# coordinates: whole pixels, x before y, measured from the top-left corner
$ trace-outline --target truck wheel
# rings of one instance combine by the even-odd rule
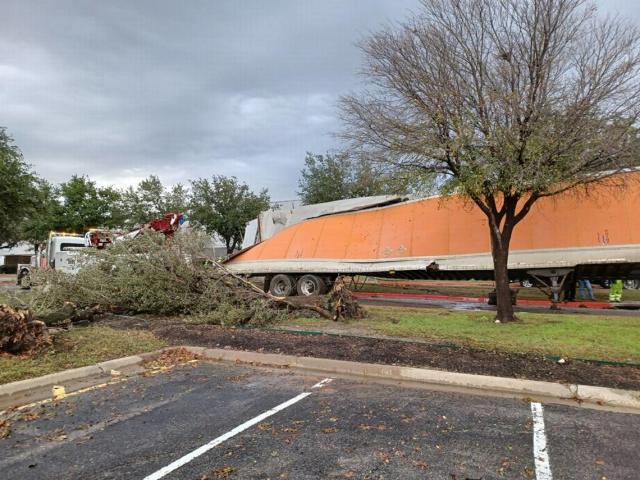
[[[627,280],[625,281],[624,282],[624,288],[629,289],[636,289],[640,288],[640,280]]]
[[[283,274],[278,274],[273,277],[270,282],[269,292],[273,295],[282,297],[283,296],[288,296],[295,295],[296,292],[295,287],[295,280],[291,276]]]
[[[324,294],[326,291],[326,286],[325,282],[321,277],[314,275],[303,275],[297,282],[297,291],[298,295],[305,296],[311,296]]]

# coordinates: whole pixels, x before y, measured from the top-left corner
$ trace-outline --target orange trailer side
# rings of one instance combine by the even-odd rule
[[[475,206],[461,197],[429,198],[361,211],[337,214],[307,220],[289,227],[269,239],[242,252],[228,261],[229,268],[245,273],[301,272],[370,273],[412,271],[424,271],[430,265],[441,271],[472,272],[492,270],[489,237],[486,216]],[[594,186],[588,195],[579,195],[574,190],[558,196],[539,200],[528,215],[515,229],[511,245],[510,269],[519,269],[572,267],[579,265],[640,264],[640,172],[625,173],[625,189],[612,188],[609,184]]]

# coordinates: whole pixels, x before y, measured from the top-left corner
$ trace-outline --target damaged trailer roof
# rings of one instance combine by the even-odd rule
[[[272,237],[285,228],[309,219],[340,213],[362,210],[399,203],[408,200],[408,196],[388,195],[382,195],[341,200],[310,205],[302,205],[300,201],[290,201],[278,202],[276,207],[261,213],[258,218],[250,222],[246,227],[243,245],[243,249]]]

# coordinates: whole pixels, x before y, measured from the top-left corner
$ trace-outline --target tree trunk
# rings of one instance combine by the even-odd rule
[[[502,233],[496,232],[490,228],[491,234],[492,254],[494,266],[494,273],[497,305],[496,320],[503,322],[511,322],[516,320],[512,303],[508,270],[508,266],[509,246],[512,228],[505,227]]]

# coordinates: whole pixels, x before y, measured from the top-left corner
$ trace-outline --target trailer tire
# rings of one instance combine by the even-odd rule
[[[299,278],[297,282],[296,287],[298,295],[303,296],[312,296],[321,295],[326,292],[326,284],[323,278],[316,275],[307,274]]]
[[[296,283],[294,278],[288,275],[282,274],[278,274],[273,277],[270,282],[269,291],[272,295],[280,297],[296,295]]]
[[[629,289],[639,289],[640,287],[640,280],[625,280],[624,283],[624,288]]]

